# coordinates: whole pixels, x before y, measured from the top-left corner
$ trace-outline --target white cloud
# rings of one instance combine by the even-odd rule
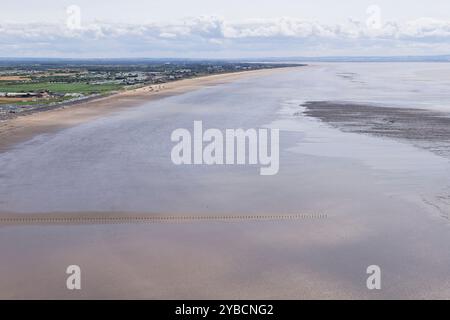
[[[177,37],[177,35],[173,33],[164,32],[160,34],[159,33],[159,37],[164,38],[173,39]]]
[[[38,55],[57,56],[158,56],[166,55],[177,56],[195,56],[199,57],[220,56],[306,55],[359,54],[437,54],[448,53],[450,40],[450,21],[423,18],[402,23],[390,22],[383,23],[380,28],[369,28],[365,22],[349,19],[347,23],[331,25],[305,20],[289,18],[251,20],[238,22],[231,22],[214,16],[203,16],[170,23],[154,23],[137,25],[94,23],[72,30],[61,24],[36,23],[32,24],[0,24],[0,56],[34,56]],[[314,51],[320,49],[320,54]]]

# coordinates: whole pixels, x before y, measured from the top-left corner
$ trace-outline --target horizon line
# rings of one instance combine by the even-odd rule
[[[7,56],[1,57],[0,55],[0,60],[30,60],[34,59],[39,60],[111,60],[192,60],[215,61],[228,61],[251,60],[259,61],[268,60],[283,60],[285,61],[290,59],[294,60],[321,59],[412,59],[417,58],[424,59],[443,58],[450,59],[450,53],[446,54],[426,55],[334,55],[312,56],[276,56],[254,57],[237,57],[233,58],[221,57],[217,58],[199,57],[120,57],[53,57],[39,56],[33,57],[29,56],[23,57],[11,57]]]

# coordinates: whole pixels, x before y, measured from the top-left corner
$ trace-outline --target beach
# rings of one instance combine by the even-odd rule
[[[143,89],[76,106],[20,117],[2,124],[0,162],[0,298],[9,299],[415,299],[450,299],[450,255],[446,244],[450,241],[449,223],[450,165],[447,149],[450,95],[441,89],[450,83],[448,64],[318,63],[307,67],[258,71],[171,83],[158,93],[150,93]],[[169,158],[172,147],[171,134],[176,128],[190,128],[200,119],[206,128],[272,128],[280,130],[280,170],[276,176],[260,176],[258,165],[206,166],[175,166]],[[70,291],[65,288],[66,267],[75,264],[82,268],[82,290]],[[382,271],[382,290],[367,290],[367,269],[369,265],[379,265]]]
[[[23,112],[25,114],[0,121],[0,150],[10,145],[27,139],[35,135],[45,133],[79,124],[105,115],[105,114],[141,104],[146,101],[163,98],[169,96],[179,94],[205,86],[215,85],[258,74],[265,74],[285,70],[283,69],[267,69],[263,70],[248,71],[220,74],[176,81],[160,84],[146,86],[121,92],[104,97],[95,98],[88,101],[68,105],[54,106],[40,110],[35,110],[31,113]]]

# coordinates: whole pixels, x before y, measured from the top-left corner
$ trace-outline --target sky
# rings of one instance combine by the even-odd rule
[[[450,0],[380,0],[376,1],[358,0],[271,0],[247,1],[241,0],[130,0],[117,2],[102,0],[16,0],[2,1],[0,13],[0,57],[60,57],[83,58],[165,57],[182,58],[248,58],[310,56],[350,56],[429,55],[450,54]]]

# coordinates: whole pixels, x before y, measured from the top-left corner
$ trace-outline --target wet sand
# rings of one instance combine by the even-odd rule
[[[448,179],[450,167],[447,159],[393,139],[341,131],[305,114],[295,115],[303,101],[318,101],[313,97],[329,94],[322,84],[331,81],[330,90],[347,83],[347,79],[334,79],[334,69],[321,66],[238,79],[215,86],[208,86],[123,109],[64,129],[33,137],[0,153],[0,216],[14,220],[0,224],[0,297],[10,299],[38,298],[85,299],[379,299],[450,299],[450,257],[447,244],[450,240],[449,224],[435,207],[440,191],[450,190]],[[170,133],[177,128],[191,128],[194,120],[203,120],[206,127],[223,129],[272,127],[280,129],[280,172],[277,176],[261,177],[257,166],[174,166],[170,159]],[[82,270],[82,291],[68,291],[65,286],[67,265],[78,264]],[[366,268],[374,263],[382,268],[382,291],[369,291],[366,286]],[[221,216],[260,217],[264,218],[221,219]],[[175,218],[168,223],[159,221],[162,217]],[[90,221],[86,218],[106,218],[106,221]],[[342,69],[352,71],[353,65],[343,65]],[[323,213],[326,218],[309,218]],[[116,217],[127,221],[107,221]],[[208,220],[196,219],[204,216],[212,217]],[[279,219],[292,216],[297,219]]]
[[[126,212],[106,212],[102,213],[96,212],[80,212],[62,213],[55,212],[51,213],[34,213],[30,214],[16,213],[0,213],[0,226],[10,226],[57,225],[75,225],[110,224],[160,223],[177,223],[200,222],[232,222],[255,221],[276,221],[306,219],[325,219],[328,217],[324,214],[283,214],[245,215],[226,213],[228,214],[200,215],[193,213],[176,214],[176,215],[165,214],[145,213],[138,214]]]
[[[343,131],[348,132],[373,135],[374,136],[391,138],[409,142],[420,147],[446,157],[450,158],[450,113],[423,109],[391,107],[340,102],[326,101],[309,101],[302,105],[307,108],[304,113],[307,116],[314,117]]]
[[[145,102],[191,91],[206,86],[217,85],[243,78],[286,71],[292,67],[287,68],[258,70],[215,75],[177,81],[161,84],[148,86],[137,89],[122,92],[108,96],[78,103],[67,106],[58,106],[36,110],[31,113],[24,113],[14,118],[0,121],[0,151],[5,149],[10,146],[20,142],[25,141],[36,135],[50,132],[62,129],[104,116],[112,112],[118,111],[145,103]]]

